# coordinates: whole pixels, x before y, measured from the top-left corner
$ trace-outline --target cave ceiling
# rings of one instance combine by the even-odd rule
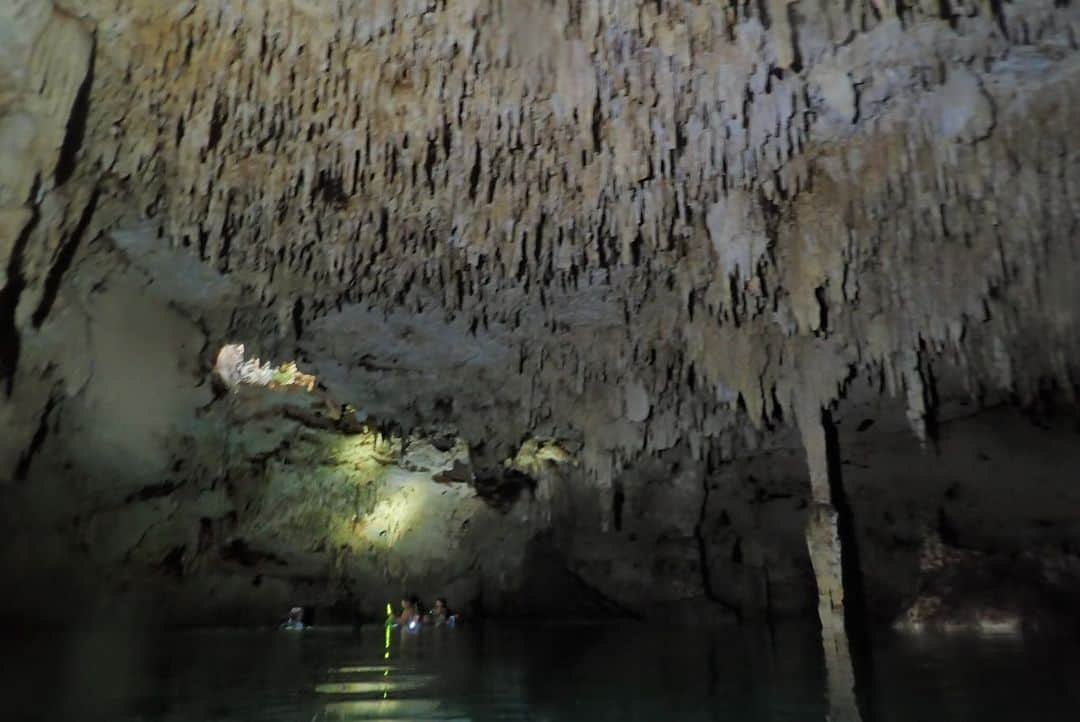
[[[107,280],[117,267],[197,328],[201,341],[184,342],[196,375],[208,376],[219,347],[237,341],[264,358],[297,361],[331,396],[377,422],[407,429],[448,426],[497,464],[531,435],[575,440],[593,477],[608,480],[629,459],[685,444],[699,456],[713,444],[754,446],[767,429],[788,426],[851,393],[899,399],[914,433],[926,437],[943,398],[1032,398],[1049,386],[1071,395],[1077,376],[1077,244],[1078,10],[1071,2],[810,1],[336,0],[157,2],[8,0],[0,61],[0,146],[7,157],[0,183],[1,382],[31,419],[64,394],[78,394],[81,375],[56,368],[49,345],[73,341],[58,325],[71,308],[92,306],[95,283],[76,293],[72,276]]]

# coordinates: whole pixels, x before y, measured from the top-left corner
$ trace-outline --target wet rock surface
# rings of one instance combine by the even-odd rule
[[[881,619],[970,618],[988,588],[1008,588],[1002,614],[1061,616],[1077,600],[1076,391],[1080,286],[1076,284],[1078,12],[1073,5],[1040,0],[1008,3],[580,2],[326,0],[288,3],[13,0],[0,9],[0,512],[6,540],[0,559],[22,583],[7,601],[16,609],[63,618],[73,605],[125,591],[174,621],[270,618],[293,602],[374,612],[404,589],[447,594],[491,611],[737,617],[808,613],[821,604],[822,566],[811,563],[806,529],[844,490],[868,608]],[[223,386],[214,369],[226,344],[315,379],[292,387]],[[839,471],[815,480],[822,408],[836,421]],[[960,556],[942,568],[920,562],[936,543]]]

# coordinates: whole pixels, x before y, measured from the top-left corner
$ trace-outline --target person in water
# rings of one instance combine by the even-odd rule
[[[291,630],[303,630],[305,627],[303,620],[303,607],[293,607],[290,611],[287,619],[282,625],[282,629]]]
[[[420,603],[418,597],[412,595],[401,600],[402,611],[394,620],[395,624],[412,629],[418,626],[422,621],[422,616],[420,610]]]
[[[451,611],[445,598],[440,597],[436,599],[435,606],[429,613],[426,620],[430,624],[437,626],[454,626],[460,619],[460,615],[456,614]]]

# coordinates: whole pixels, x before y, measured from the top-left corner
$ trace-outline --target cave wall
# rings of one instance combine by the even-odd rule
[[[851,426],[841,434],[844,479],[856,520],[867,603],[873,615],[909,627],[943,621],[960,626],[1011,627],[1074,619],[1078,597],[1080,528],[1075,514],[1080,505],[1075,477],[1080,417],[1074,407],[1021,411],[1005,406],[984,410],[956,407],[956,415],[942,421],[935,445],[922,447],[905,429],[899,407],[879,404],[872,416],[850,416]],[[857,430],[869,419],[892,428]]]
[[[1019,413],[1050,395],[1066,408],[1075,401],[1078,351],[1076,261],[1077,8],[1057,2],[582,2],[329,0],[273,3],[10,0],[0,14],[0,407],[0,491],[10,545],[4,563],[26,576],[27,607],[61,578],[80,588],[158,585],[194,616],[302,596],[369,606],[390,587],[452,585],[493,607],[521,608],[534,561],[574,603],[632,614],[705,601],[722,616],[812,608],[814,579],[804,539],[817,411],[851,402],[886,405],[899,427],[840,440],[844,453],[875,457],[843,468],[868,566],[868,593],[891,616],[931,586],[911,565],[933,524],[946,547],[1011,554],[1021,542],[987,525],[1044,529],[1029,539],[1068,568],[1075,553],[1071,517],[1045,510],[1076,508],[1059,460],[1072,458],[1066,421],[1029,437]],[[374,540],[334,546],[324,525],[357,514],[351,494],[362,494],[364,518],[399,491],[429,497],[432,548],[369,559]],[[237,341],[262,358],[297,361],[321,383],[312,399],[220,394],[211,373],[218,348]],[[326,461],[327,448],[375,433],[401,447],[451,437],[461,478],[439,483],[440,468],[409,471],[393,453],[374,482]],[[552,443],[567,454],[525,473],[535,488],[493,504],[529,442]],[[997,437],[1031,467],[998,464],[981,476],[969,450]],[[244,414],[244,404],[267,404],[272,432]],[[471,519],[468,534],[439,525],[455,513]],[[1012,505],[1009,493],[1023,482],[1031,507]],[[315,508],[314,530],[288,510]],[[973,420],[944,422],[962,401]],[[437,537],[454,548],[443,570]],[[278,442],[297,433],[308,440],[283,450]],[[913,481],[911,458],[927,459]],[[308,482],[320,493],[295,499]]]

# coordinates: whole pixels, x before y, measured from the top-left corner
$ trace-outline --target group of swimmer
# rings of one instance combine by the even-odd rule
[[[411,631],[419,630],[423,626],[440,626],[453,627],[460,623],[462,619],[461,615],[451,611],[445,598],[441,597],[436,599],[434,607],[424,614],[418,596],[412,595],[401,600],[401,611],[396,615],[391,614],[387,620],[387,626],[401,627]]]
[[[410,631],[417,631],[424,626],[445,627],[453,627],[462,622],[462,615],[451,611],[445,598],[441,597],[436,599],[434,607],[424,614],[418,596],[411,595],[402,599],[400,613],[394,615],[389,604],[387,606],[388,618],[386,622],[387,626],[403,628]],[[306,629],[309,625],[304,622],[304,609],[300,607],[293,607],[281,628],[287,630],[298,631]]]

